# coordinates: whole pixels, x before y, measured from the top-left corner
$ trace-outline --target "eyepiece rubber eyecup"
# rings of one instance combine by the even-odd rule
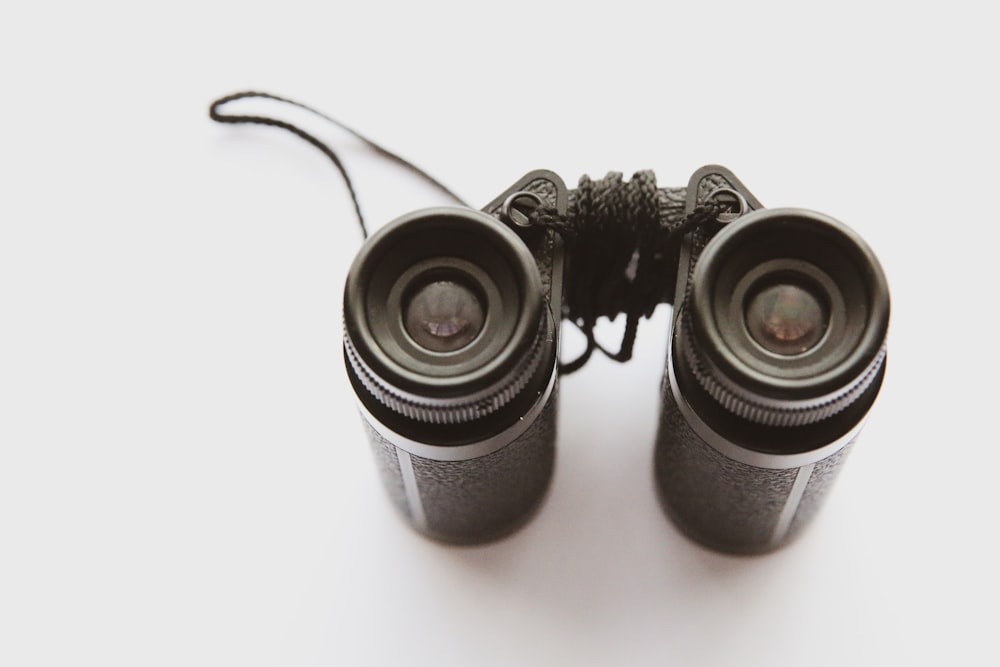
[[[349,272],[344,294],[345,344],[348,360],[358,380],[379,403],[418,421],[449,423],[470,421],[500,409],[533,382],[547,379],[539,371],[547,355],[542,348],[551,338],[540,275],[531,253],[515,233],[489,215],[467,208],[441,207],[413,212],[393,221],[369,239],[358,254]],[[481,300],[485,316],[477,335],[466,345],[451,351],[435,351],[413,339],[406,322],[407,298],[421,285],[440,278],[468,286]]]
[[[883,358],[889,315],[889,296],[886,278],[874,253],[856,233],[827,215],[800,209],[762,209],[750,213],[731,223],[710,241],[699,258],[693,275],[688,317],[681,330],[682,344],[695,376],[706,390],[731,410],[754,421],[787,425],[806,423],[834,414],[860,393],[860,384],[873,379]],[[828,310],[826,330],[819,341],[798,355],[776,354],[758,342],[746,324],[747,303],[766,285],[787,282],[808,285]]]

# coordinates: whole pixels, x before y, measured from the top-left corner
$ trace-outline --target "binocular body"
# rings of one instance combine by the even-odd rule
[[[730,553],[759,553],[782,546],[810,521],[839,470],[877,394],[884,369],[889,292],[876,258],[858,236],[828,216],[797,209],[765,209],[725,167],[706,167],[695,173],[687,187],[657,190],[657,214],[669,233],[709,203],[723,207],[714,224],[685,228],[682,240],[657,251],[660,271],[651,284],[674,309],[653,467],[662,506],[684,533],[705,546]],[[582,262],[556,228],[542,225],[524,211],[538,206],[572,221],[576,194],[550,171],[530,172],[479,211],[460,208],[428,209],[401,216],[369,239],[352,265],[344,291],[345,359],[382,480],[394,505],[414,528],[437,541],[478,544],[508,534],[526,521],[546,494],[555,459],[560,323],[570,312],[563,299]]]
[[[525,522],[543,498],[551,479],[555,456],[558,379],[558,339],[562,308],[564,256],[562,242],[553,231],[517,225],[510,216],[509,197],[527,192],[555,210],[566,211],[568,192],[556,174],[541,171],[528,174],[480,211],[454,208],[427,209],[396,219],[369,240],[352,267],[345,289],[345,350],[350,379],[355,388],[380,475],[394,505],[415,529],[433,538],[451,543],[477,543],[504,536]]]
[[[692,209],[713,193],[725,192],[740,202],[739,215],[713,236],[694,231],[680,250],[669,350],[662,385],[662,406],[654,458],[655,484],[666,513],[687,536],[710,548],[729,553],[750,554],[768,552],[789,542],[815,515],[842,466],[880,389],[885,367],[885,340],[889,306],[887,285],[874,255],[859,237],[838,222],[812,211],[789,209],[767,210],[728,169],[707,167],[695,173],[688,188],[687,209]],[[754,295],[777,285],[792,286],[766,314],[773,319],[786,313],[801,329],[775,330],[773,339],[754,332]],[[809,311],[808,294],[813,294],[825,315],[821,333],[802,332],[815,313]],[[797,334],[803,350],[791,347]]]

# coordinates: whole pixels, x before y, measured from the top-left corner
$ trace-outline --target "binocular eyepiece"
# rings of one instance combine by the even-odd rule
[[[888,287],[872,252],[856,234],[830,217],[810,211],[791,209],[760,210],[743,215],[715,236],[699,258],[693,275],[687,315],[681,321],[678,344],[683,371],[721,406],[740,419],[765,426],[798,427],[827,420],[845,409],[869,388],[882,365],[888,318]],[[810,442],[801,440],[781,448],[809,448]]]
[[[383,480],[396,507],[419,531],[442,541],[465,543],[486,541],[510,532],[525,520],[543,496],[551,478],[554,460],[558,325],[560,320],[561,261],[553,235],[502,223],[499,213],[452,207],[416,211],[390,223],[367,242],[352,265],[345,287],[345,357]],[[551,206],[561,205],[553,184],[542,176],[527,184],[548,193]]]
[[[732,553],[757,553],[780,547],[809,522],[845,458],[882,383],[889,312],[888,285],[874,254],[856,233],[826,215],[799,209],[764,209],[731,172],[719,166],[698,170],[686,188],[656,191],[656,209],[664,235],[677,235],[656,248],[658,274],[652,277],[674,309],[653,469],[664,510],[686,534],[706,546]],[[571,310],[564,300],[585,263],[565,237],[579,203],[555,173],[540,171],[526,175],[481,211],[457,207],[428,209],[404,215],[375,234],[360,251],[349,273],[344,294],[345,358],[382,479],[395,506],[418,531],[443,542],[474,543],[501,537],[524,523],[545,494],[553,469],[559,366],[559,323]],[[509,208],[518,196],[529,199],[566,222],[562,229],[541,225]],[[713,203],[733,203],[731,210],[717,209],[711,224],[686,224]],[[599,250],[603,237],[589,239]]]
[[[480,439],[509,413],[520,414],[534,402],[530,393],[543,390],[552,375],[555,356],[551,345],[555,324],[545,305],[541,277],[529,250],[508,227],[482,212],[440,207],[403,216],[379,232],[361,251],[348,278],[345,295],[346,350],[353,377],[362,386],[362,399],[381,422],[413,438],[450,447]]]

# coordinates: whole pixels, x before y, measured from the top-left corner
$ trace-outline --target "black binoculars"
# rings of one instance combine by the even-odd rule
[[[727,553],[761,553],[785,544],[809,522],[829,489],[877,396],[885,370],[889,302],[888,285],[874,253],[856,233],[828,216],[803,209],[767,209],[725,168],[710,165],[695,172],[686,188],[653,188],[644,204],[659,227],[631,238],[635,256],[613,284],[586,287],[605,305],[591,311],[613,317],[606,303],[627,303],[641,286],[646,303],[672,303],[670,346],[662,387],[662,412],[652,460],[658,491],[667,515],[694,541]],[[349,271],[344,294],[344,357],[382,480],[394,505],[415,529],[435,539],[455,543],[480,543],[508,534],[527,520],[543,498],[554,470],[561,320],[578,320],[573,309],[588,265],[600,264],[603,239],[614,235],[615,202],[587,200],[550,171],[530,172],[480,210],[443,206],[409,213],[384,226],[365,243]],[[575,230],[578,217],[601,210],[605,224]],[[585,259],[578,250],[584,232],[591,251]],[[541,211],[562,225],[542,224]],[[611,300],[601,290],[623,292]]]

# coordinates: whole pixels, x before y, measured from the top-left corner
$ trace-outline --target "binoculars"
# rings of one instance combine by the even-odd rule
[[[623,245],[613,222],[620,205],[569,188],[551,171],[530,172],[480,210],[440,206],[399,216],[367,240],[350,268],[344,292],[344,358],[382,481],[395,507],[418,532],[449,543],[480,543],[506,535],[526,522],[543,497],[553,474],[560,365],[560,326],[562,319],[579,320],[577,299],[590,290],[601,305],[591,314],[615,316],[611,304],[628,304],[639,289],[645,304],[673,304],[658,433],[651,452],[657,489],[665,512],[687,536],[708,547],[730,553],[762,553],[782,546],[810,522],[843,464],[879,391],[885,370],[889,301],[887,282],[875,254],[857,234],[831,217],[804,209],[766,209],[727,168],[712,165],[696,171],[686,188],[653,188],[642,204],[658,226]],[[636,257],[612,284],[581,283],[600,261],[604,239]],[[576,229],[577,222],[597,210],[605,223]],[[540,210],[563,225],[541,224]],[[581,252],[581,234],[587,234],[588,256]],[[704,224],[686,224],[700,214]]]

